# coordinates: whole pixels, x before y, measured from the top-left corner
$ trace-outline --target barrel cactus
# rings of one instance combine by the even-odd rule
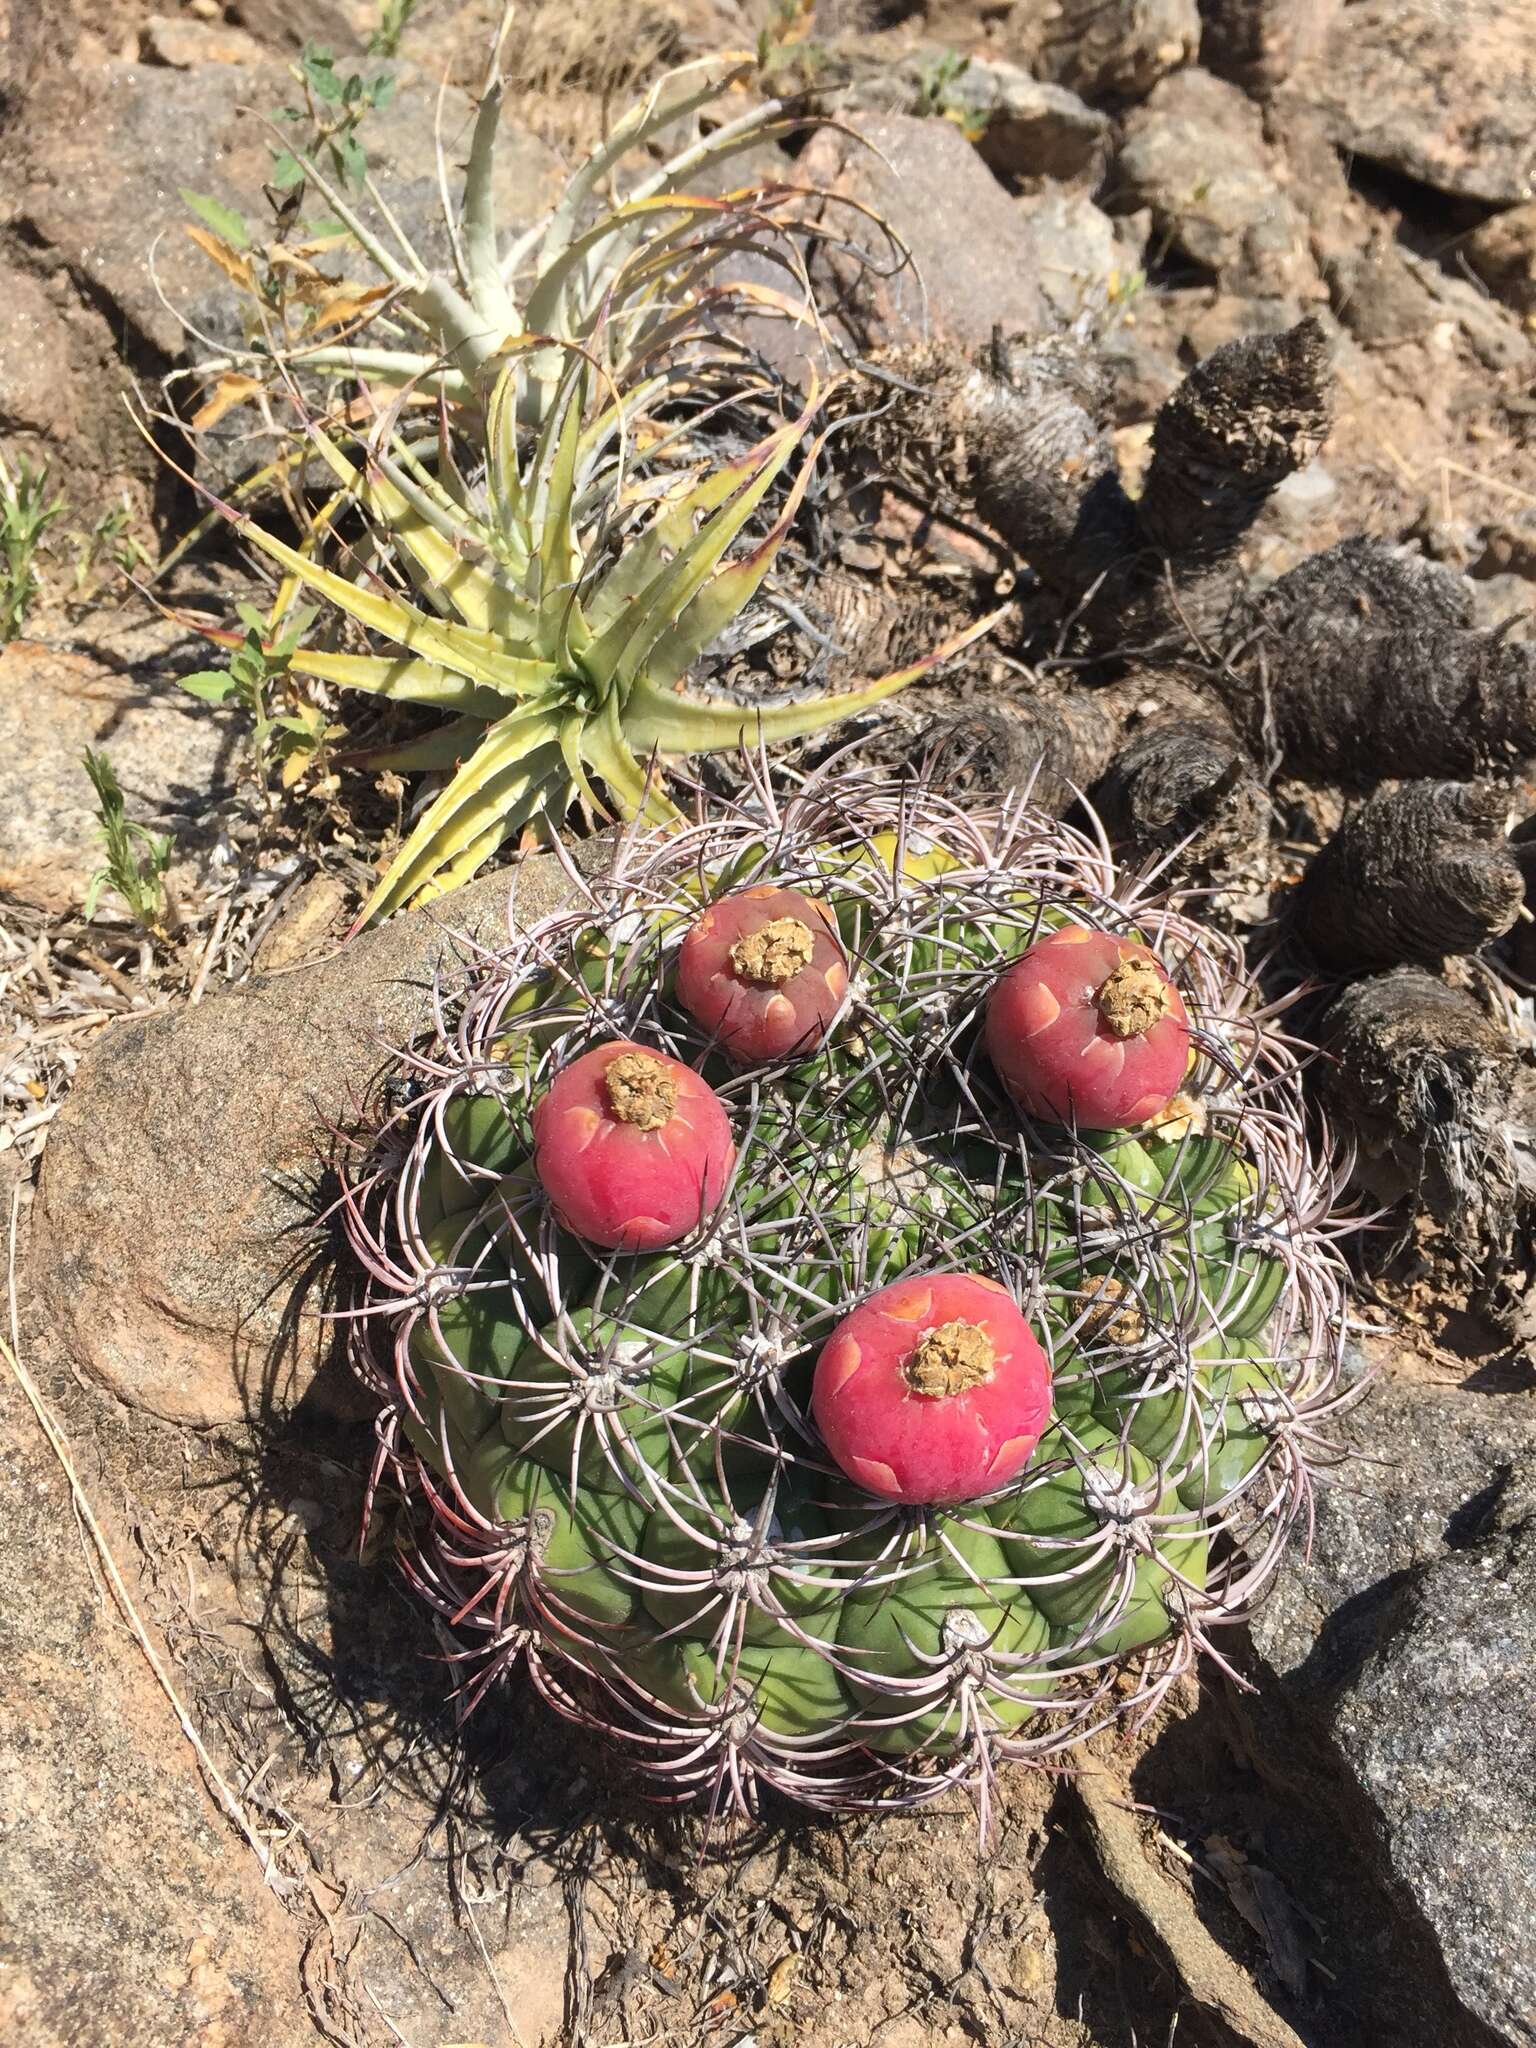
[[[438,991],[435,1032],[408,1053],[342,1204],[362,1277],[351,1325],[361,1368],[381,1396],[381,1458],[417,1502],[408,1572],[465,1639],[466,1702],[520,1664],[553,1708],[625,1747],[673,1795],[749,1807],[763,1783],[819,1807],[919,1802],[962,1782],[984,1800],[999,1759],[1044,1759],[1159,1693],[1264,1586],[1309,1500],[1309,1461],[1337,1392],[1345,1313],[1327,1149],[1309,1142],[1295,1056],[1257,1008],[1237,950],[1147,880],[1118,876],[1104,844],[1014,799],[969,813],[921,785],[859,783],[833,773],[667,830],[632,828],[600,878],[571,876],[577,906],[521,929]]]

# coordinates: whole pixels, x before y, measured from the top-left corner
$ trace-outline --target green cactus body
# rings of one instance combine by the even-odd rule
[[[869,1797],[883,1770],[898,1801],[928,1797],[958,1776],[984,1784],[997,1758],[1070,1744],[1117,1664],[1143,1661],[1142,1699],[1238,1604],[1231,1588],[1259,1581],[1305,1499],[1305,1452],[1332,1397],[1343,1323],[1339,1260],[1325,1225],[1332,1182],[1300,1141],[1300,1090],[1287,1052],[1246,1019],[1236,954],[1170,905],[1121,900],[1094,844],[1015,806],[969,818],[911,796],[814,783],[785,809],[644,843],[587,909],[545,922],[442,1005],[450,1029],[429,1047],[418,1096],[380,1139],[392,1149],[354,1223],[377,1343],[371,1377],[398,1413],[401,1479],[419,1474],[432,1511],[419,1579],[494,1658],[538,1657],[544,1696],[634,1739],[639,1762],[671,1782],[740,1801],[763,1779],[822,1805]],[[1032,1457],[989,1495],[895,1506],[839,1471],[815,1418],[816,1362],[860,1303],[929,1275],[968,1275],[1005,1292],[1049,1356],[1054,1400]],[[1206,1100],[1168,1127],[1080,1134],[1020,1120],[980,1050],[979,1013],[1002,966],[1043,932],[1095,922],[1177,957],[1197,1035],[1187,1091]],[[669,1250],[631,1256],[572,1239],[545,1203],[531,1165],[530,1115],[552,1075],[608,1037],[693,1065],[726,1108],[737,1152],[726,1199]],[[835,918],[853,977],[823,1044],[765,1068],[733,1065],[679,1006],[672,962],[692,922],[716,895],[768,885],[801,891]],[[1238,1075],[1263,1068],[1263,1114],[1253,1114]],[[949,1398],[925,1381],[910,1400]]]

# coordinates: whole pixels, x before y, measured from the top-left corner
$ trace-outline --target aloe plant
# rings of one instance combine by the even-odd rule
[[[663,823],[678,817],[649,762],[807,734],[874,705],[987,629],[987,619],[917,663],[835,695],[758,707],[696,696],[685,688],[691,667],[757,593],[791,527],[822,444],[812,433],[823,392],[740,454],[716,463],[694,421],[705,397],[738,410],[763,407],[773,389],[712,333],[720,302],[764,290],[715,281],[718,264],[774,225],[777,187],[713,198],[687,195],[684,180],[791,124],[777,101],[753,108],[673,155],[620,198],[600,203],[621,160],[729,92],[749,67],[713,58],[660,79],[577,172],[543,228],[503,250],[494,215],[493,172],[501,89],[493,79],[481,100],[454,237],[455,278],[394,255],[314,161],[303,171],[389,281],[382,347],[337,342],[290,352],[282,373],[348,374],[393,390],[366,440],[312,424],[304,446],[333,472],[338,491],[297,548],[226,505],[252,544],[302,586],[399,650],[385,655],[299,646],[287,656],[292,672],[452,714],[434,734],[375,760],[450,777],[409,835],[362,913],[370,921],[460,885],[507,839],[562,818],[574,804]],[[411,593],[319,561],[314,540],[345,504],[360,512],[376,556],[399,567]],[[424,390],[442,406],[450,430],[414,442],[403,423]]]

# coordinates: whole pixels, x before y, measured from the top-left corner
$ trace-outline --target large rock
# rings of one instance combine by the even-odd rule
[[[431,908],[402,915],[315,964],[261,978],[197,1006],[115,1024],[84,1062],[50,1136],[38,1193],[28,1272],[43,1309],[79,1362],[125,1400],[171,1420],[206,1425],[289,1405],[305,1391],[331,1346],[317,1296],[323,1275],[316,1215],[332,1144],[327,1125],[345,1125],[385,1062],[384,1047],[406,1043],[422,1025],[434,966],[453,957],[456,939],[492,942],[506,931],[510,878],[503,872],[486,877]],[[568,901],[569,881],[552,857],[528,860],[516,872],[517,915],[530,920]]]
[[[293,81],[284,65],[239,66],[216,62],[185,69],[115,62],[77,73],[65,71],[29,103],[24,174],[7,176],[4,210],[10,225],[61,261],[92,296],[116,309],[136,340],[167,358],[180,354],[185,336],[176,312],[206,298],[216,272],[183,230],[191,218],[181,188],[216,198],[260,225],[268,216],[262,187],[271,176],[270,133],[250,111],[271,112],[294,99]],[[375,173],[408,222],[437,212],[437,79],[399,64],[397,91],[387,111],[363,130]],[[509,222],[532,219],[551,198],[558,171],[551,151],[507,123],[498,162],[497,191]],[[444,100],[443,139],[450,165],[463,159],[473,112],[467,94],[450,87]]]
[[[1353,1430],[1374,1461],[1352,1463],[1341,1483],[1320,1486],[1311,1556],[1289,1564],[1253,1623],[1254,1643],[1292,1701],[1318,1730],[1368,1815],[1369,1849],[1389,1882],[1413,1901],[1437,1946],[1452,1988],[1468,2010],[1468,2044],[1486,2038],[1528,2048],[1536,2032],[1536,1714],[1536,1422],[1527,1400],[1387,1382],[1373,1391]]]
[[[854,136],[828,127],[815,134],[799,161],[798,180],[833,194],[822,214],[833,238],[814,247],[811,271],[826,310],[846,321],[862,347],[898,343],[936,332],[973,345],[986,342],[998,324],[1006,330],[1036,330],[1048,321],[1034,246],[1019,210],[951,121],[876,113],[856,118]],[[911,263],[901,264],[875,222],[841,201],[869,208],[910,253]],[[838,242],[861,246],[874,261],[863,263]]]
[[[234,784],[243,737],[239,714],[194,700],[168,676],[158,676],[142,666],[120,671],[87,656],[59,652],[20,640],[0,651],[0,893],[53,914],[78,910],[102,857],[93,790],[81,762],[86,747],[107,753],[123,787],[129,819],[175,837],[179,856],[170,874],[173,888],[192,872],[189,857],[206,836],[209,810]]]
[[[1267,90],[1284,80],[1296,65],[1317,54],[1343,0],[1199,0],[1203,27],[1199,55],[1203,66],[1250,89]]]
[[[1214,274],[1225,288],[1243,294],[1295,299],[1313,281],[1304,222],[1281,187],[1258,109],[1237,86],[1193,68],[1162,81],[1145,105],[1129,115],[1117,168],[1124,203],[1151,208],[1155,236]]]
[[[1341,11],[1318,58],[1294,75],[1326,116],[1338,146],[1452,194],[1504,205],[1536,197],[1536,132],[1531,117],[1536,94],[1536,13],[1527,0],[1359,0]]]

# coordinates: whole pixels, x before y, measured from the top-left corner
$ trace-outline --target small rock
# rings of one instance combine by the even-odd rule
[[[1205,68],[1250,90],[1267,90],[1284,80],[1296,65],[1316,53],[1326,33],[1333,0],[1201,0],[1203,28],[1199,54]]]
[[[1536,145],[1530,113],[1536,90],[1536,13],[1526,0],[1356,0],[1337,14],[1331,33],[1317,57],[1294,73],[1294,81],[1324,114],[1336,145],[1452,194],[1503,205],[1536,198]]]
[[[1162,77],[1193,61],[1200,47],[1201,23],[1197,0],[1060,0],[1052,8],[1018,6],[1005,33],[1004,54],[1090,99],[1129,100],[1143,98]]]
[[[1109,119],[1061,84],[1039,80],[1015,64],[972,57],[944,85],[945,104],[974,136],[978,154],[998,176],[1013,181],[1047,178],[1062,182],[1096,183],[1103,170],[1110,130]],[[947,52],[923,47],[904,61],[896,73],[906,111],[915,111],[925,83]]]
[[[839,237],[859,242],[876,260],[873,268],[836,246],[814,244],[810,271],[825,311],[845,319],[863,347],[901,342],[936,331],[973,345],[987,341],[998,324],[1009,331],[1033,331],[1050,323],[1032,239],[1017,208],[954,124],[943,120],[879,114],[857,117],[854,136],[826,128],[814,135],[799,160],[798,180],[833,194],[823,213]],[[911,252],[912,263],[898,270],[878,228],[837,202],[841,198],[871,208]]]
[[[1157,231],[1188,258],[1214,273],[1226,289],[1247,295],[1290,296],[1306,292],[1314,283],[1303,220],[1279,186],[1275,160],[1265,140],[1260,112],[1237,87],[1194,68],[1162,81],[1145,105],[1128,116],[1118,168],[1128,203],[1151,206]]]
[[[1536,313],[1536,201],[1493,216],[1467,238],[1461,247],[1470,266],[1505,304],[1522,314]]]
[[[1270,505],[1282,523],[1300,527],[1310,526],[1338,496],[1340,486],[1321,461],[1315,460],[1285,479],[1272,494]]]
[[[1389,1881],[1412,1897],[1434,1939],[1457,1997],[1502,2042],[1525,2048],[1536,2038],[1536,1956],[1528,1938],[1536,1920],[1536,1721],[1529,1708],[1536,1681],[1536,1426],[1521,1399],[1439,1389],[1388,1379],[1358,1409],[1350,1433],[1376,1457],[1350,1466],[1346,1483],[1320,1486],[1310,1557],[1294,1555],[1252,1622],[1254,1643],[1292,1701],[1317,1728],[1373,1819],[1367,1849]]]
[[[152,15],[139,30],[139,55],[145,62],[186,70],[205,64],[252,65],[262,62],[265,53],[259,41],[242,30],[230,27],[217,20],[185,20]]]
[[[73,1090],[51,1131],[35,1209],[27,1273],[43,1310],[79,1363],[125,1401],[170,1420],[204,1426],[291,1405],[308,1389],[334,1338],[312,1295],[318,1272],[315,1197],[331,1148],[326,1123],[345,1124],[384,1062],[384,1046],[406,1043],[421,1026],[434,963],[452,957],[455,933],[490,943],[505,932],[511,877],[494,873],[428,908],[397,917],[311,965],[209,996],[199,1006],[114,1024],[82,1063]],[[517,871],[515,904],[524,916],[542,915],[569,901],[569,879],[552,857],[527,860]]]
[[[253,960],[256,972],[265,974],[302,963],[339,939],[352,896],[338,876],[321,872],[302,883],[257,945]]]
[[[239,713],[195,701],[170,679],[139,671],[118,671],[85,656],[57,652],[19,640],[0,652],[0,893],[50,913],[78,911],[102,856],[93,791],[81,761],[86,747],[107,753],[123,787],[129,819],[176,836],[181,861],[170,873],[173,888],[197,872],[187,858],[206,836],[207,813],[218,797],[232,789],[243,732]]]
[[[1115,224],[1087,195],[1058,189],[1018,202],[1033,244],[1041,290],[1061,325],[1069,324],[1084,308],[1102,306],[1114,289],[1123,287],[1137,265],[1136,251],[1123,242]]]

